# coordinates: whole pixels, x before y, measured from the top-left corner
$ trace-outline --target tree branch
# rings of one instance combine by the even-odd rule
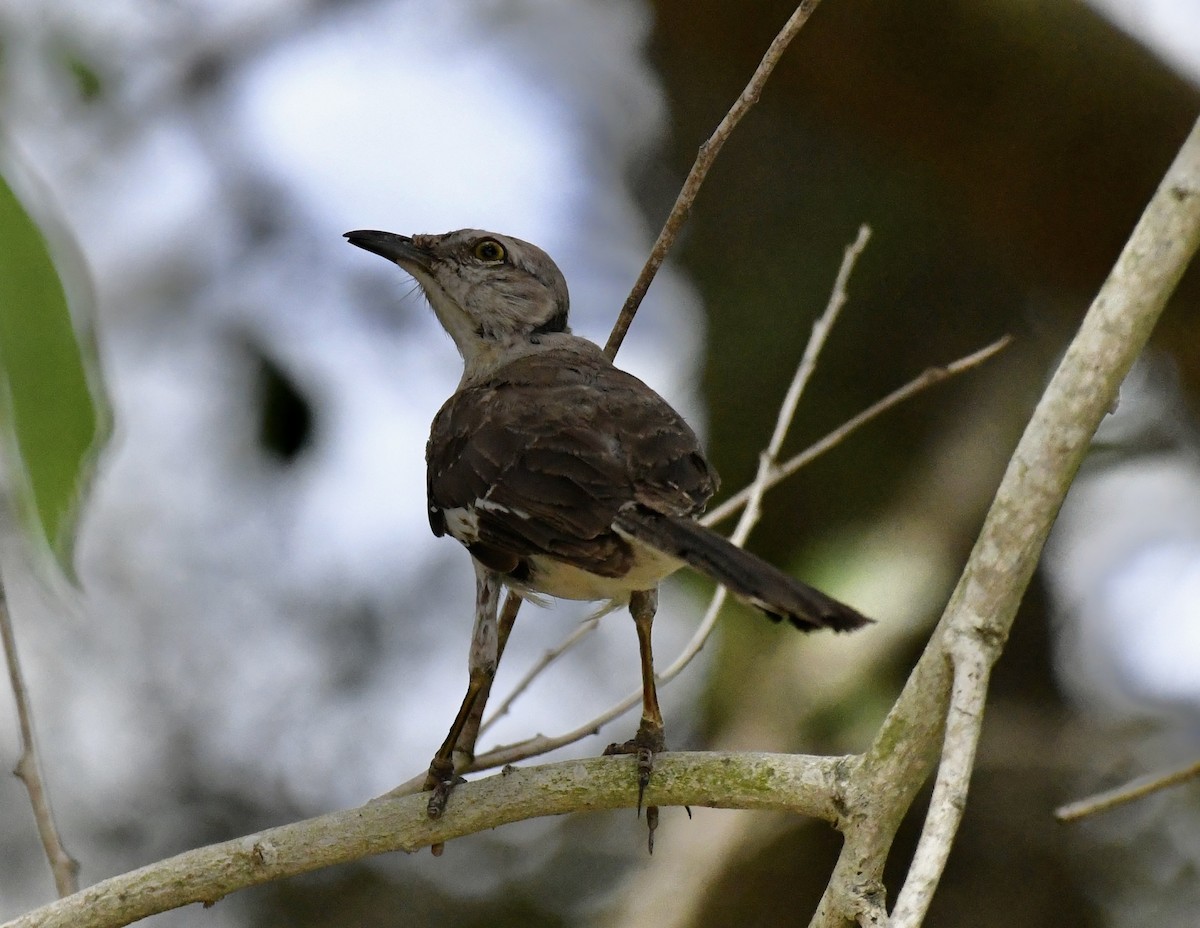
[[[958,585],[926,649],[849,786],[844,846],[812,926],[879,923],[878,899],[883,867],[897,828],[936,759],[938,744],[946,736],[943,779],[957,777],[961,784],[943,789],[943,798],[965,800],[969,768],[962,765],[977,739],[989,669],[999,655],[1054,519],[1100,421],[1116,400],[1119,388],[1200,242],[1200,125],[1198,121],[1148,205],[1042,397],[1011,460]],[[946,855],[932,843],[950,844],[957,826],[956,816],[926,824],[923,856],[900,895],[904,908],[897,912],[897,924],[918,925],[928,898],[936,886]],[[945,717],[953,695],[954,710],[948,727]],[[930,809],[940,816],[945,804]]]
[[[1104,812],[1160,791],[1200,778],[1200,760],[1185,767],[1167,772],[1142,776],[1122,785],[1060,807],[1054,811],[1055,819],[1064,823],[1073,822],[1086,817]]]
[[[443,817],[428,819],[423,795],[377,800],[359,808],[308,819],[184,853],[100,883],[6,923],[1,928],[117,928],[158,913],[194,903],[209,905],[237,890],[390,851],[411,851],[509,823],[547,815],[636,807],[637,791],[633,757],[604,757],[522,769],[512,769],[458,787]],[[846,758],[744,753],[664,753],[655,757],[655,774],[646,794],[646,802],[658,805],[689,805],[722,808],[783,810],[837,822],[839,790],[850,762]]]
[[[722,147],[744,115],[758,100],[763,88],[787,47],[806,22],[820,0],[801,0],[796,9],[772,42],[742,93],[706,142],[700,146],[697,157],[655,242],[648,258],[621,310],[604,349],[605,354],[610,360],[615,358],[637,310],[687,217],[708,172]]]
[[[765,489],[771,489],[843,441],[854,432],[886,411],[931,387],[980,365],[1007,347],[1012,341],[1011,336],[1006,335],[987,346],[944,366],[928,368],[915,378],[874,403],[810,446],[771,470],[765,483]],[[747,503],[751,494],[751,486],[747,486],[704,515],[700,522],[710,527],[733,515]]]
[[[66,850],[55,822],[35,740],[30,699],[20,664],[8,605],[2,590],[0,590],[0,633],[18,716],[21,741],[21,753],[13,772],[25,785],[33,809],[37,830],[50,865],[59,896],[66,896],[77,891],[79,864]]]
[[[969,639],[959,638],[964,646],[955,651],[951,699],[945,729],[941,760],[923,830],[912,862],[892,914],[891,925],[895,928],[919,928],[925,917],[949,855],[952,842],[965,810],[968,788],[979,740],[991,666],[979,649],[972,647]]]

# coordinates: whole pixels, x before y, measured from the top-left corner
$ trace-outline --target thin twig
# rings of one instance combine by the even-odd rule
[[[566,652],[594,631],[599,625],[599,616],[593,615],[584,620],[556,646],[545,651],[539,660],[535,662],[517,683],[488,719],[484,721],[480,729],[480,734],[484,733],[509,711],[512,705],[528,688],[540,674]]]
[[[774,469],[765,485],[767,489],[772,488],[842,442],[854,432],[886,411],[931,387],[980,365],[1008,346],[1013,339],[1006,335],[996,341],[973,353],[944,366],[928,368],[915,378],[852,417],[839,427]],[[733,515],[750,500],[751,487],[747,486],[710,511],[701,519],[701,523],[710,527]]]
[[[766,449],[760,456],[758,472],[749,489],[749,494],[742,518],[732,537],[737,545],[743,544],[748,533],[759,518],[761,500],[771,474],[776,468],[776,461],[794,417],[800,399],[811,376],[831,330],[848,298],[846,288],[849,276],[870,239],[870,228],[864,224],[859,228],[855,241],[846,248],[832,291],[824,311],[814,324],[810,338],[779,410],[773,433]]]
[[[5,652],[9,676],[18,715],[21,741],[21,754],[13,772],[25,785],[33,809],[37,830],[50,865],[59,897],[78,892],[78,863],[65,849],[55,822],[35,740],[30,699],[17,651],[15,636],[6,599],[0,591],[0,638]]]
[[[641,701],[641,690],[634,692],[577,728],[556,736],[537,735],[512,744],[498,746],[476,757],[468,772],[477,772],[520,762],[561,748],[598,733],[601,728],[622,715]]]
[[[757,474],[747,490],[746,505],[730,539],[736,545],[743,546],[761,515],[761,500],[777,467],[776,460],[792,422],[802,394],[815,369],[818,358],[842,308],[848,299],[846,288],[851,272],[866,246],[871,234],[868,226],[861,225],[854,242],[847,247],[825,310],[814,324],[810,338],[778,412],[772,436],[767,447],[760,456]],[[710,636],[728,593],[723,586],[717,586],[700,625],[678,657],[659,677],[664,682],[672,679],[698,655]]]
[[[701,186],[720,150],[744,115],[758,100],[763,88],[787,47],[806,22],[820,0],[802,0],[770,45],[744,90],[706,142],[701,145],[694,163],[635,283],[622,308],[604,349],[609,360],[615,358],[637,310],[689,213]]]
[[[1190,765],[1173,771],[1142,776],[1122,785],[1070,803],[1055,810],[1054,815],[1059,822],[1068,823],[1093,815],[1105,812],[1163,790],[1189,782],[1200,778],[1200,760]]]
[[[815,370],[818,359],[848,297],[847,289],[850,276],[870,239],[872,230],[864,223],[858,229],[855,240],[845,248],[842,261],[824,311],[814,324],[812,333],[779,412],[772,437],[765,453],[761,459],[766,471],[771,471],[782,447],[804,390]]]

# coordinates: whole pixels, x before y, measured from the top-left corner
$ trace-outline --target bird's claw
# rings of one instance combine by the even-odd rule
[[[603,752],[604,756],[621,755],[635,755],[638,775],[638,794],[637,813],[641,816],[645,791],[650,782],[653,770],[655,755],[665,749],[662,727],[646,725],[644,721],[634,738],[623,743],[611,743]],[[648,851],[653,854],[654,834],[658,824],[659,810],[657,806],[647,806],[645,810],[648,829]]]
[[[455,775],[453,761],[442,761],[438,757],[431,764],[422,789],[431,793],[426,808],[427,818],[436,819],[441,817],[445,810],[451,793],[456,785],[465,782],[465,778]]]

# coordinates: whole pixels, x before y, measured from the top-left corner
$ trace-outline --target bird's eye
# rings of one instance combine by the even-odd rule
[[[476,258],[487,263],[498,263],[502,261],[506,258],[506,250],[500,243],[493,239],[484,239],[476,244],[472,252]]]

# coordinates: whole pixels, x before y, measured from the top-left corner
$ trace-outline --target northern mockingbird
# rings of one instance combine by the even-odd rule
[[[804,631],[827,627],[844,632],[868,623],[857,611],[792,578],[695,521],[719,483],[692,429],[664,399],[639,379],[615,367],[594,343],[569,333],[567,284],[555,263],[539,247],[509,236],[467,228],[442,235],[405,235],[363,230],[345,234],[351,243],[394,262],[415,279],[465,361],[459,387],[434,417],[426,452],[429,521],[435,536],[452,535],[472,554],[478,583],[468,694],[447,739],[431,764],[425,788],[435,790],[428,811],[439,816],[455,777],[452,753],[477,697],[489,687],[497,664],[497,605],[501,584],[524,595],[607,601],[613,606],[628,605],[638,633],[643,691],[642,719],[634,739],[605,751],[638,755],[639,805],[651,773],[654,753],[664,749],[663,721],[657,700],[650,635],[659,582],[685,564],[726,586],[737,597]],[[652,841],[657,810],[647,809]]]

